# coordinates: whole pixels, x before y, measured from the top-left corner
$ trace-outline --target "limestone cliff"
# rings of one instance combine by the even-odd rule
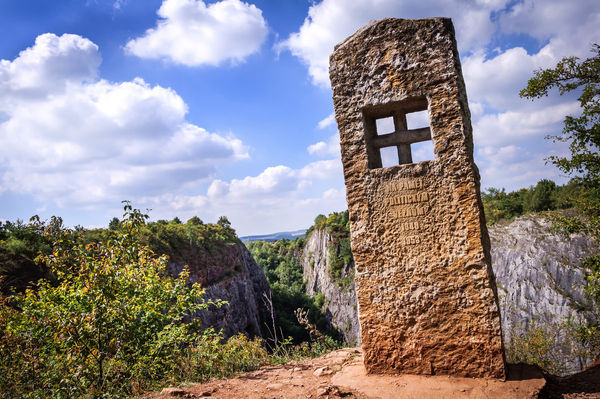
[[[333,241],[332,235],[325,230],[317,229],[311,233],[304,246],[301,259],[307,294],[314,296],[318,293],[322,293],[325,299],[324,305],[326,314],[332,325],[338,329],[343,336],[345,341],[350,344],[360,344],[360,326],[359,328],[355,286],[352,278],[354,271],[354,263],[346,264],[341,271],[341,278],[333,278],[330,273],[329,246]],[[343,279],[349,277],[351,282],[347,284],[342,283]]]
[[[263,272],[244,245],[240,244],[222,244],[208,251],[192,246],[187,251],[172,257],[169,266],[171,272],[177,274],[182,271],[184,264],[189,266],[191,281],[200,283],[206,289],[205,300],[220,299],[229,303],[219,308],[211,306],[209,310],[202,311],[198,316],[203,326],[223,330],[223,336],[227,338],[239,332],[243,332],[251,336],[265,337],[263,329],[269,316],[263,302],[263,294],[269,295],[269,287]]]
[[[568,237],[550,232],[550,222],[538,216],[526,215],[516,219],[510,223],[498,223],[490,228],[489,232],[492,248],[492,263],[497,283],[502,320],[503,337],[506,347],[509,349],[513,335],[538,323],[554,326],[559,333],[558,342],[567,345],[559,345],[555,348],[557,359],[563,359],[565,374],[583,370],[586,360],[580,357],[570,359],[568,338],[562,336],[565,330],[559,327],[562,322],[568,319],[582,320],[594,316],[588,311],[576,311],[580,309],[591,309],[591,305],[582,294],[581,290],[584,285],[584,272],[579,266],[584,258],[600,252],[597,243],[582,234],[573,234]]]
[[[580,312],[576,310],[591,307],[580,292],[584,283],[582,270],[578,267],[583,258],[600,252],[597,243],[580,233],[567,237],[549,232],[550,223],[539,216],[526,215],[509,222],[501,222],[488,228],[491,241],[492,266],[497,282],[505,347],[509,348],[513,334],[539,322],[560,328],[560,324],[568,318],[581,319],[592,316],[591,312]],[[357,316],[354,283],[344,290],[328,275],[328,245],[333,239],[326,231],[315,230],[307,241],[303,253],[302,263],[307,284],[307,292],[312,295],[322,291],[325,298],[325,303],[332,316],[332,323],[340,329],[348,340],[361,339]],[[582,371],[586,359],[575,358],[563,361],[566,372]],[[570,356],[560,344],[556,349],[558,358],[566,359]],[[346,275],[351,274],[355,266],[352,262],[345,270]]]

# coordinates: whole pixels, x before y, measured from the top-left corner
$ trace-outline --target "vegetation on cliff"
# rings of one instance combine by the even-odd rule
[[[315,231],[323,231],[328,233],[331,240],[328,244],[328,272],[336,284],[342,287],[347,287],[352,283],[353,269],[349,275],[342,273],[352,261],[352,255],[350,247],[350,237],[348,211],[332,213],[328,216],[318,215],[313,225],[307,230],[306,239],[300,238],[293,240],[283,239],[275,242],[251,241],[247,245],[257,262],[264,270],[270,285],[273,296],[273,308],[283,337],[292,337],[294,342],[302,342],[309,338],[305,327],[306,323],[301,322],[294,312],[298,306],[308,311],[308,319],[326,339],[332,345],[331,339],[342,339],[342,335],[337,331],[332,330],[330,318],[332,314],[326,314],[327,309],[325,296],[321,293],[317,293],[312,297],[306,294],[306,289],[301,262],[301,257],[306,255],[304,245]],[[314,258],[310,261],[314,266]]]
[[[53,280],[41,279],[20,293],[0,299],[0,384],[3,388],[3,397],[54,397],[59,398],[84,397],[125,397],[170,383],[191,380],[200,381],[213,376],[225,376],[238,371],[248,370],[268,361],[267,353],[258,340],[251,341],[243,336],[235,336],[223,345],[218,333],[210,329],[203,329],[193,318],[194,313],[211,305],[220,306],[222,302],[204,300],[201,286],[187,282],[188,273],[184,270],[176,279],[167,273],[167,257],[157,255],[139,239],[147,217],[126,203],[124,217],[105,242],[88,242],[82,230],[64,228],[56,217],[48,224],[36,221],[38,228],[52,244],[51,252],[40,255],[39,260],[53,276]]]
[[[284,239],[272,242],[258,241],[252,241],[247,244],[250,251],[258,264],[265,272],[272,294],[272,298],[268,300],[265,297],[265,305],[272,308],[276,322],[275,330],[280,339],[292,338],[292,342],[297,344],[311,340],[310,333],[296,316],[295,311],[300,308],[308,312],[308,321],[317,327],[319,331],[328,335],[332,338],[337,336],[336,332],[328,330],[326,317],[322,312],[323,298],[313,298],[306,294],[303,278],[302,268],[298,262],[305,240],[299,237],[295,240]],[[272,299],[272,306],[268,301]]]
[[[334,212],[326,216],[320,214],[316,217],[313,225],[307,230],[307,239],[314,230],[325,230],[331,235],[332,241],[328,244],[329,266],[329,274],[336,283],[343,287],[348,287],[352,281],[354,275],[343,276],[344,267],[350,264],[353,260],[350,241],[350,224],[348,210],[340,212]]]
[[[578,99],[581,110],[580,116],[565,116],[563,131],[561,135],[546,137],[552,140],[568,143],[570,154],[566,156],[552,156],[547,159],[566,174],[573,176],[573,180],[583,188],[580,194],[571,198],[579,213],[575,216],[561,215],[554,217],[555,227],[565,233],[584,232],[600,240],[600,44],[594,44],[592,48],[593,56],[584,60],[574,57],[565,57],[553,68],[538,70],[519,94],[523,97],[533,99],[547,96],[550,90],[557,88],[560,95],[574,91],[579,93]],[[600,310],[600,256],[593,256],[585,259],[582,265],[587,271],[587,286],[582,288],[595,302]],[[600,313],[595,321],[582,324],[573,323],[576,329],[579,340],[584,343],[595,356],[600,356]]]
[[[170,221],[161,220],[154,222],[145,223],[136,229],[137,239],[155,253],[167,255],[170,260],[184,264],[190,264],[196,260],[199,254],[212,254],[212,262],[218,261],[220,253],[227,250],[227,245],[242,244],[226,217],[221,217],[217,223],[204,223],[197,217],[192,217],[184,224],[177,218]],[[7,295],[14,289],[21,292],[25,287],[43,277],[53,278],[44,264],[36,263],[35,259],[39,254],[50,255],[52,248],[52,237],[44,233],[44,225],[34,216],[28,224],[21,221],[0,223],[0,293]],[[84,229],[80,227],[74,228],[83,242],[106,242],[114,239],[118,233],[122,222],[117,218],[112,218],[108,229]],[[62,228],[62,218],[55,217],[50,223],[56,229]]]
[[[482,200],[487,224],[492,225],[503,219],[509,219],[529,213],[573,208],[578,198],[587,194],[587,188],[580,182],[574,179],[564,185],[557,185],[552,180],[542,179],[536,185],[506,193],[504,189],[490,188],[482,193]]]

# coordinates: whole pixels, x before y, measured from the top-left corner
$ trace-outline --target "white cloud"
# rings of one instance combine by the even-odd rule
[[[596,29],[600,23],[600,14],[598,10],[598,2],[594,0],[581,0],[565,2],[561,0],[546,0],[542,1],[522,0],[512,4],[508,10],[500,15],[500,25],[503,31],[509,33],[526,34],[538,39],[542,42],[552,38],[566,39],[569,44],[567,49],[572,54],[579,53],[583,50],[589,50],[589,43],[584,40],[572,40],[573,37],[582,38],[582,35],[571,36],[574,32],[584,33],[583,39],[587,37],[586,33]]]
[[[547,164],[545,159],[547,155],[530,151],[527,148],[515,145],[508,145],[504,146],[486,146],[481,148],[477,151],[476,158],[480,167],[482,180],[482,188],[487,189],[491,187],[498,188],[504,188],[509,191],[527,187],[544,178],[550,179],[560,184],[565,183],[568,179],[563,175],[559,173],[557,169]],[[564,155],[565,148],[553,146],[552,150],[548,148],[543,148],[554,154],[559,154]]]
[[[148,84],[138,77],[132,81],[116,83],[96,79],[100,57],[97,46],[87,39],[74,35],[45,34],[37,38],[34,46],[24,51],[13,61],[0,60],[0,112],[5,116],[0,126],[0,191],[8,190],[32,195],[45,203],[53,201],[61,205],[76,205],[80,207],[92,207],[96,204],[114,204],[123,199],[132,199],[141,195],[150,196],[180,190],[208,179],[222,163],[248,157],[246,149],[240,140],[211,133],[186,121],[187,105],[173,90]]]
[[[322,120],[318,122],[318,128],[320,129],[324,129],[335,124],[336,123],[335,119],[335,115],[336,114],[332,113]]]
[[[287,166],[280,165],[273,167],[269,167],[260,174],[256,176],[248,176],[240,180],[234,179],[229,183],[219,180],[214,180],[208,190],[209,195],[213,198],[227,198],[231,200],[240,200],[245,201],[257,197],[267,197],[278,194],[282,192],[294,191],[298,189],[300,182],[296,172]]]
[[[289,229],[307,228],[317,214],[343,210],[346,206],[341,164],[339,158],[312,162],[301,168],[296,169],[281,165],[267,168],[257,175],[228,181],[214,180],[209,187],[206,195],[181,195],[165,194],[159,197],[152,197],[142,200],[140,206],[147,206],[153,209],[151,215],[153,219],[172,218],[175,213],[183,220],[201,212],[204,218],[215,221],[221,215],[226,215],[241,235],[267,233]]]
[[[97,74],[97,69],[101,62],[101,58],[96,45],[89,40],[76,35],[64,34],[58,41],[55,35],[47,33],[37,37],[34,46],[22,51],[14,61],[0,60],[0,110],[10,106],[9,101],[13,102],[30,99],[37,99],[46,97],[57,92],[64,92],[69,85],[77,84],[94,80]]]
[[[339,159],[331,159],[329,160],[323,160],[310,163],[305,166],[299,170],[299,174],[301,178],[306,179],[328,179],[340,176],[342,176],[342,165]]]
[[[127,52],[143,58],[159,59],[165,58],[177,63],[189,66],[216,65],[228,60],[239,62],[259,50],[267,35],[268,29],[261,10],[255,6],[238,0],[223,0],[208,4],[201,0],[164,0],[158,12],[160,18],[155,28],[148,29],[143,36],[129,41],[125,47]]]
[[[323,141],[320,141],[307,147],[308,152],[312,155],[323,156],[331,156],[340,157],[340,147],[339,134],[335,132],[335,134],[331,136],[327,142]]]
[[[320,141],[307,147],[309,154],[324,154],[328,153],[328,145],[324,141]]]
[[[580,110],[577,102],[568,102],[536,110],[508,111],[503,113],[491,114],[485,115],[478,119],[474,125],[475,142],[479,145],[483,146],[498,145],[509,145],[534,138],[539,140],[540,143],[543,142],[543,137],[551,133],[556,133],[560,132],[563,119],[565,115],[576,115]]]
[[[113,9],[117,11],[120,10],[127,1],[128,0],[115,0],[113,3]]]
[[[526,106],[532,109],[538,109],[554,103],[566,100],[558,96],[552,96],[541,102],[539,100],[534,103],[521,99],[518,94],[527,84],[528,79],[532,77],[534,71],[539,69],[553,67],[559,59],[574,54],[560,49],[555,45],[556,40],[552,40],[535,54],[528,54],[524,48],[520,47],[511,48],[491,58],[487,57],[483,51],[478,51],[474,54],[463,59],[463,71],[470,100],[490,107],[494,110],[503,111],[512,108],[519,108]],[[600,40],[600,34],[596,37]]]
[[[226,199],[230,201],[245,201],[249,199],[263,198],[264,199],[296,192],[312,185],[313,180],[322,179],[320,180],[334,179],[341,176],[341,161],[335,160],[324,160],[310,163],[300,169],[293,169],[289,167],[281,165],[267,168],[257,176],[248,176],[243,179],[233,179],[229,183],[219,180],[214,180],[211,184],[208,190],[209,197],[221,200]]]
[[[494,32],[495,28],[490,16],[492,12],[501,10],[507,2],[502,0],[494,1],[459,1],[435,0],[426,2],[420,1],[372,0],[351,1],[345,0],[324,0],[311,6],[308,15],[299,31],[292,34],[279,46],[288,49],[308,65],[309,73],[315,84],[329,87],[328,60],[335,45],[371,20],[390,17],[405,18],[420,18],[442,16],[451,16],[455,23],[460,50],[470,51],[486,43]]]

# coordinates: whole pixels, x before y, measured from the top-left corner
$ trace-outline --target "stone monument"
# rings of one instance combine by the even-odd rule
[[[369,373],[445,374],[460,376],[504,378],[505,368],[497,294],[491,266],[489,241],[480,197],[479,174],[473,159],[472,127],[464,83],[451,20],[446,18],[417,20],[388,19],[372,22],[338,45],[330,59],[330,71],[336,119],[340,134],[345,183],[351,223],[352,249],[356,265],[355,277],[365,366]],[[433,142],[432,160],[413,163],[410,145],[429,140]],[[409,114],[426,110],[430,126],[411,126]],[[383,168],[381,150],[390,147],[397,153],[396,165]],[[378,122],[388,117],[394,126],[385,131]]]

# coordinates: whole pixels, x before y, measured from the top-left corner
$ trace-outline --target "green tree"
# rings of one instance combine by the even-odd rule
[[[594,44],[592,50],[593,56],[584,60],[574,57],[563,58],[554,68],[536,71],[533,77],[528,82],[527,87],[520,92],[521,97],[533,99],[548,95],[549,91],[554,88],[558,89],[560,95],[574,91],[579,93],[578,99],[581,109],[580,116],[565,116],[564,127],[561,135],[547,137],[554,140],[569,143],[570,155],[564,157],[552,156],[547,159],[562,171],[573,176],[575,180],[581,182],[585,190],[577,198],[573,198],[573,202],[580,212],[581,217],[556,217],[554,225],[566,232],[584,231],[600,240],[600,45]],[[585,260],[582,265],[587,268],[587,285],[584,289],[600,307],[600,256],[595,256]],[[581,340],[588,344],[592,355],[597,357],[600,352],[600,321],[579,326],[579,333]]]
[[[119,228],[120,224],[120,222],[118,218],[117,217],[113,217],[109,223],[108,228],[110,230],[116,230]]]
[[[201,331],[197,322],[184,323],[193,314],[214,302],[202,300],[204,292],[198,284],[189,284],[187,270],[174,279],[166,274],[167,257],[156,255],[138,240],[138,232],[148,217],[126,203],[122,222],[114,238],[105,243],[84,243],[80,232],[62,228],[60,221],[54,218],[52,224],[43,227],[45,234],[53,238],[53,253],[39,257],[57,278],[55,284],[41,279],[35,287],[0,302],[0,385],[4,394],[15,397],[52,397],[56,398],[126,396],[140,393],[160,382],[171,381],[190,346],[215,339],[212,330]]]
[[[231,227],[231,224],[229,220],[226,216],[220,216],[216,224],[222,227],[227,227],[227,228]]]
[[[321,310],[322,302],[318,307],[315,303],[315,299],[306,294],[302,268],[298,260],[301,255],[304,240],[300,239],[292,240],[282,239],[274,242],[252,241],[247,244],[250,251],[257,263],[264,271],[272,293],[272,304],[276,322],[276,333],[282,335],[281,339],[291,337],[294,343],[309,341],[310,337],[306,329],[302,326],[294,313],[299,307],[308,311],[310,322],[314,324],[325,334],[336,335],[333,331],[327,331],[328,322]]]
[[[551,156],[549,160],[556,165],[559,169],[568,174],[579,174],[584,181],[596,187],[600,186],[600,45],[594,43],[593,48],[594,56],[581,61],[576,57],[565,57],[553,68],[536,71],[534,75],[528,82],[527,87],[520,91],[520,96],[531,99],[539,98],[548,95],[549,90],[557,88],[560,95],[576,90],[581,90],[578,99],[582,111],[580,116],[566,116],[562,135],[556,136],[548,136],[551,140],[569,143],[570,157]]]
[[[193,216],[185,223],[187,224],[196,225],[200,225],[204,224],[202,220],[197,216]]]
[[[527,206],[527,210],[537,212],[549,210],[554,209],[553,194],[556,189],[556,185],[553,181],[546,179],[541,179],[531,191],[531,195],[529,196]]]

